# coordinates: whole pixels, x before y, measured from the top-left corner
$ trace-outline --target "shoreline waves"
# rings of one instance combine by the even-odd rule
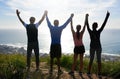
[[[0,54],[17,54],[15,53],[24,54],[26,55],[26,48],[24,47],[17,46],[9,44],[5,45],[7,44],[0,44]],[[102,60],[107,61],[120,61],[120,54],[112,54],[106,53],[102,53]],[[45,52],[40,52],[40,57],[48,56],[49,54]],[[89,58],[89,50],[86,50],[85,55],[84,53],[84,57]],[[64,55],[70,55],[74,53],[72,53],[61,53]]]

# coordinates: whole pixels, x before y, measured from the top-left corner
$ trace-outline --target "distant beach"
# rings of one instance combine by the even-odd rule
[[[111,57],[118,56],[120,56],[120,38],[119,33],[120,35],[120,30],[114,29],[115,30],[108,29],[106,30],[104,30],[101,35],[101,41],[103,50],[102,53],[103,57],[106,58],[105,56],[107,55],[108,56],[112,58],[109,60],[113,59],[115,59]],[[23,30],[0,30],[0,45],[1,47],[6,46],[13,48],[17,48],[16,47],[26,50],[27,46],[26,44],[27,44],[26,30],[25,29]],[[62,52],[66,54],[73,54],[73,47],[74,49],[73,39],[71,33],[71,31],[67,36],[67,38],[65,38],[66,36],[65,31],[62,32],[65,34],[62,34],[61,42],[62,46]],[[49,35],[49,31],[48,33],[43,33],[39,32],[39,37],[38,35],[39,43],[40,53],[45,53],[49,54],[50,40],[51,40]],[[87,31],[86,31],[84,36],[83,39],[84,44],[86,49],[86,51],[85,55],[88,56],[89,56],[89,42],[90,44],[89,35]],[[3,50],[1,49],[0,49],[1,52]]]
[[[26,51],[27,53],[26,49],[23,48],[25,47],[17,47],[5,45],[0,45],[0,54],[21,54],[26,55]],[[112,62],[116,61],[120,61],[120,55],[111,54],[107,55],[109,54],[102,54],[102,60],[107,61],[114,61]],[[49,55],[48,53],[40,53],[40,57],[50,56]],[[89,51],[87,51],[84,56],[85,58],[89,58]],[[70,55],[73,53],[63,53],[63,55]],[[33,54],[34,56],[34,53]]]

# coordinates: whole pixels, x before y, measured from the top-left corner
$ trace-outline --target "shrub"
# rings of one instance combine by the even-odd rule
[[[25,62],[25,58],[23,55],[17,54],[13,54],[15,55],[11,54],[6,55],[8,54],[0,54],[0,79],[22,79],[24,73],[25,65],[26,67]]]

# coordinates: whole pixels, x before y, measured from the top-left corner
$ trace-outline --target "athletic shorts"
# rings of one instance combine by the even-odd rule
[[[85,50],[84,46],[75,46],[74,51],[75,54],[82,54],[86,51]]]
[[[55,45],[51,45],[50,50],[50,57],[53,58],[60,58],[61,56],[61,45],[59,44],[53,44]]]

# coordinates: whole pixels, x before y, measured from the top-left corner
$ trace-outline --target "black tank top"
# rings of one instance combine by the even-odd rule
[[[29,26],[28,24],[26,28],[27,32],[28,42],[37,42],[38,40],[38,30],[35,26],[35,24],[29,24]]]

